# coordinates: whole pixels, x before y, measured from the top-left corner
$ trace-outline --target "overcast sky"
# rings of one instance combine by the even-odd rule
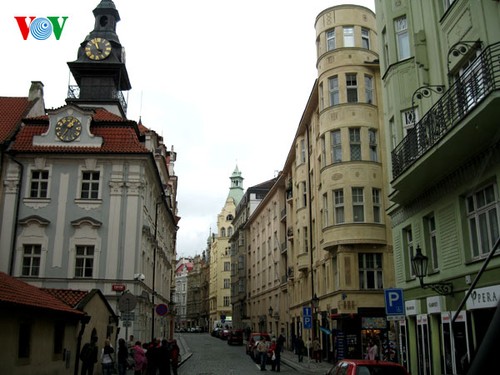
[[[329,7],[345,3],[363,5],[374,11],[374,0],[257,0],[249,1],[227,0],[148,0],[142,1],[114,0],[121,19],[117,26],[117,34],[126,51],[126,64],[132,87],[128,94],[128,119],[138,121],[141,116],[143,124],[161,134],[169,150],[173,144],[178,157],[174,168],[179,180],[178,192],[179,224],[177,256],[193,256],[202,252],[211,231],[216,232],[216,219],[224,204],[229,191],[231,174],[237,164],[242,173],[245,189],[273,178],[283,166],[300,119],[316,77],[315,19],[318,14]],[[43,81],[46,109],[64,106],[70,75],[67,62],[76,60],[79,45],[94,28],[93,10],[101,0],[70,1],[64,0],[0,1],[0,30],[2,37],[0,80],[0,96],[27,96],[31,81]],[[45,40],[37,40],[30,34],[24,41],[14,16],[33,16],[39,18],[54,16],[68,17],[58,41],[53,34]]]

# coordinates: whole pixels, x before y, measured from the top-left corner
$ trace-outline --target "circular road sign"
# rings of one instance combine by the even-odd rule
[[[165,304],[158,304],[156,307],[156,313],[161,316],[166,315],[168,312],[168,306]]]
[[[118,303],[118,307],[121,312],[129,312],[134,310],[137,304],[137,300],[135,296],[128,292],[125,292],[119,299]]]

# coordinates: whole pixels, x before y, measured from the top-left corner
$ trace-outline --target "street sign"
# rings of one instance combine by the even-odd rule
[[[168,312],[168,306],[165,304],[158,304],[156,307],[156,313],[161,316],[163,316],[167,314]]]
[[[403,290],[399,288],[390,288],[384,290],[385,306],[387,315],[404,315],[405,311],[404,306]]]
[[[121,317],[122,320],[125,321],[135,321],[135,313],[133,312],[122,312]]]
[[[119,299],[118,303],[118,307],[121,312],[129,312],[135,309],[135,308],[137,304],[137,300],[135,296],[128,292],[125,292]]]
[[[303,328],[306,329],[312,329],[312,308],[310,307],[303,307]]]

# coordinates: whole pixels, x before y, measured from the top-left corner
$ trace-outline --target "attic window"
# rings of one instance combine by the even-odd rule
[[[108,17],[106,16],[102,16],[99,21],[100,22],[100,26],[105,27],[108,23]]]

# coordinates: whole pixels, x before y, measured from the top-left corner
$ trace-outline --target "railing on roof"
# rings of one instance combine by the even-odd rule
[[[392,152],[392,168],[393,178],[397,178],[414,163],[428,150],[436,144],[480,103],[487,95],[496,90],[500,89],[500,43],[496,43],[484,49],[481,53],[466,70],[462,76],[453,84],[413,128],[409,129],[407,134]]]
[[[128,105],[122,92],[120,91],[115,91],[112,98],[110,99],[117,99],[119,102],[125,114],[127,113],[127,107]],[[79,99],[80,95],[80,89],[78,85],[69,85],[68,87],[68,91],[67,98],[72,99]]]

